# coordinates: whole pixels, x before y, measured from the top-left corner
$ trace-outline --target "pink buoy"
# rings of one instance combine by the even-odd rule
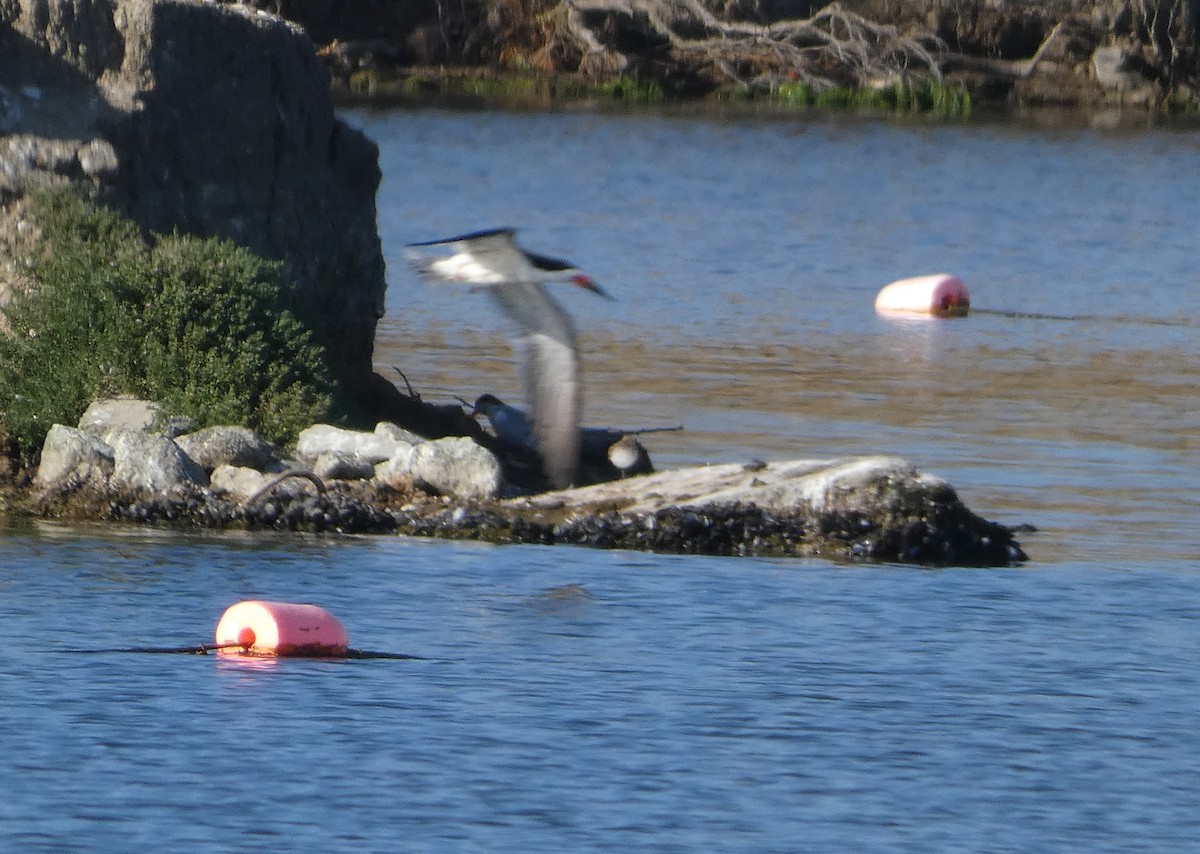
[[[969,294],[966,287],[961,280],[951,274],[936,274],[899,280],[886,285],[876,297],[875,308],[878,313],[888,315],[948,317],[963,317],[968,314],[970,305]]]
[[[219,655],[331,657],[345,656],[348,652],[348,635],[342,623],[325,609],[315,605],[250,600],[237,603],[225,611],[216,628],[215,639]]]

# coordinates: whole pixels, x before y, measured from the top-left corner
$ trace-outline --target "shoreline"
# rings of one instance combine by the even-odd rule
[[[968,89],[943,86],[947,98],[957,98],[959,106],[945,110],[920,97],[897,101],[896,90],[838,90],[836,96],[822,100],[789,100],[765,91],[740,97],[726,93],[680,94],[621,80],[598,83],[570,74],[533,74],[481,68],[409,68],[331,77],[330,96],[336,109],[373,110],[408,109],[487,110],[522,112],[565,112],[588,111],[691,117],[778,119],[814,118],[913,121],[954,125],[997,125],[1040,128],[1090,128],[1106,130],[1159,128],[1188,130],[1200,127],[1200,103],[1174,108],[1165,105],[1071,101],[1052,103],[1015,103],[975,96]]]

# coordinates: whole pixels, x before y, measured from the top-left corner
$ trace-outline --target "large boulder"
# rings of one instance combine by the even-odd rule
[[[205,471],[210,473],[221,465],[252,468],[261,471],[278,465],[280,461],[276,448],[248,428],[237,426],[215,426],[201,429],[176,438],[176,444]]]
[[[23,216],[23,194],[48,184],[82,180],[98,185],[105,200],[136,219],[147,231],[227,237],[261,255],[282,261],[303,316],[310,318],[339,378],[357,389],[369,381],[375,324],[383,309],[384,267],[376,225],[375,195],[380,177],[375,144],[335,118],[328,90],[328,76],[301,28],[248,7],[170,0],[5,0],[0,5],[0,255],[0,305],[10,285],[21,284],[21,256],[31,238]]]
[[[492,453],[468,438],[452,437],[422,443],[413,447],[407,471],[416,483],[439,493],[460,498],[486,499],[497,496],[503,484],[501,464]]]
[[[109,442],[113,448],[114,464],[110,485],[113,489],[145,493],[162,494],[185,484],[208,485],[208,478],[204,471],[170,439],[129,430],[115,430],[109,433]]]
[[[75,487],[88,483],[98,489],[105,488],[114,466],[114,449],[91,432],[55,423],[50,429],[43,445],[40,464],[34,482],[36,487],[43,490],[68,486]]]

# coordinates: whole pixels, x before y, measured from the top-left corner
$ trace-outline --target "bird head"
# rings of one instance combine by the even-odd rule
[[[569,282],[581,288],[592,291],[602,297],[611,301],[616,301],[613,297],[603,289],[590,277],[581,273],[576,273],[570,276]]]
[[[503,402],[489,392],[478,397],[474,404],[472,414],[482,414],[489,417],[491,412],[497,408],[504,406]]]

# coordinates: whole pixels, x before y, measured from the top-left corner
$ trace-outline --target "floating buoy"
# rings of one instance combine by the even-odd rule
[[[878,313],[888,315],[948,317],[963,317],[968,314],[970,305],[969,294],[966,287],[961,280],[951,274],[936,274],[899,280],[886,285],[876,297],[875,308]]]
[[[276,657],[289,656],[316,657],[342,657],[348,654],[349,646],[347,633],[342,623],[325,609],[315,605],[250,600],[237,603],[225,611],[216,628],[215,637],[218,655],[235,656],[243,655]]]

